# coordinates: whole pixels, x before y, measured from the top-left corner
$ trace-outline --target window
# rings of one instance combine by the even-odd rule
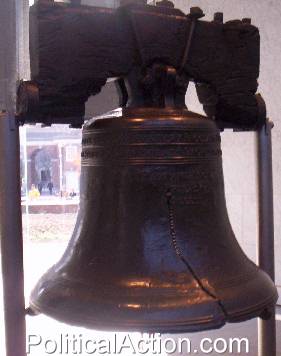
[[[67,145],[65,151],[66,149],[66,162],[71,162],[76,160],[78,155],[78,147],[73,145]]]

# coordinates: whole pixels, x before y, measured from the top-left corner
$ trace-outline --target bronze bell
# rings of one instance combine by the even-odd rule
[[[68,247],[61,260],[42,277],[31,295],[31,308],[36,312],[43,313],[63,322],[96,329],[154,332],[188,332],[220,327],[227,322],[237,322],[263,315],[265,311],[273,306],[277,298],[276,288],[268,276],[247,258],[239,246],[231,227],[226,209],[220,141],[220,133],[214,121],[186,110],[168,109],[127,109],[90,120],[84,127],[83,138],[80,209],[75,229]]]

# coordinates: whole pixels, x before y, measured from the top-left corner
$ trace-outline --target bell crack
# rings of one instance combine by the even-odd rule
[[[179,246],[177,242],[177,238],[175,224],[175,220],[173,206],[173,196],[171,190],[168,190],[166,193],[169,218],[170,234],[172,245],[176,253],[180,260],[184,263],[188,270],[196,281],[203,292],[205,293],[215,301],[218,305],[222,311],[226,319],[228,319],[228,314],[221,300],[212,292],[204,286],[204,285],[192,267],[183,255]]]

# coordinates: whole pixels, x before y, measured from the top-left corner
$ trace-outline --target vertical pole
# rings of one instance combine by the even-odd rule
[[[60,192],[60,194],[62,194],[63,188],[63,169],[62,152],[62,147],[63,147],[61,143],[60,142],[58,146],[59,152],[59,169],[60,175],[59,180],[60,188],[59,186]]]
[[[273,123],[267,120],[265,125],[257,132],[257,144],[258,166],[258,182],[259,212],[259,241],[258,254],[259,266],[272,278],[273,282],[275,278],[274,241],[274,225],[273,202],[273,189],[272,166],[272,150],[271,131],[273,127]],[[276,331],[275,308],[273,308],[270,319],[266,320],[259,319],[259,356],[276,356]]]
[[[20,177],[20,159],[19,136],[19,129],[14,117],[2,113],[0,116],[0,217],[0,226],[2,265],[4,305],[6,348],[6,356],[26,356],[26,348],[25,313],[24,290],[23,261],[23,250],[22,231],[21,208]]]
[[[22,128],[22,134],[20,138],[21,143],[22,143],[24,155],[24,171],[25,191],[25,214],[26,236],[29,236],[30,231],[29,214],[29,209],[28,182],[28,163],[27,144],[27,130],[26,126]],[[23,234],[24,236],[24,231]]]

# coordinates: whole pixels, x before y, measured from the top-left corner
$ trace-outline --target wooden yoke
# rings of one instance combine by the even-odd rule
[[[191,13],[187,15],[175,8],[170,1],[160,1],[157,6],[145,5],[143,0],[114,9],[59,3],[48,0],[40,0],[30,9],[30,30],[31,82],[21,82],[18,92],[18,117],[22,123],[39,122],[46,124],[59,123],[68,123],[74,126],[81,126],[84,121],[85,103],[89,97],[98,93],[105,84],[108,78],[117,77],[124,81],[123,90],[129,90],[129,106],[163,107],[163,101],[157,99],[157,89],[159,95],[159,82],[156,69],[160,66],[173,69],[175,74],[175,106],[179,107],[184,106],[184,97],[190,79],[195,82],[199,98],[208,116],[218,121],[222,127],[237,127],[248,129],[259,127],[264,123],[265,115],[263,102],[256,97],[257,81],[259,74],[259,31],[248,19],[238,20],[223,23],[222,14],[216,13],[212,22],[198,20],[204,15],[199,8],[192,8]]]

